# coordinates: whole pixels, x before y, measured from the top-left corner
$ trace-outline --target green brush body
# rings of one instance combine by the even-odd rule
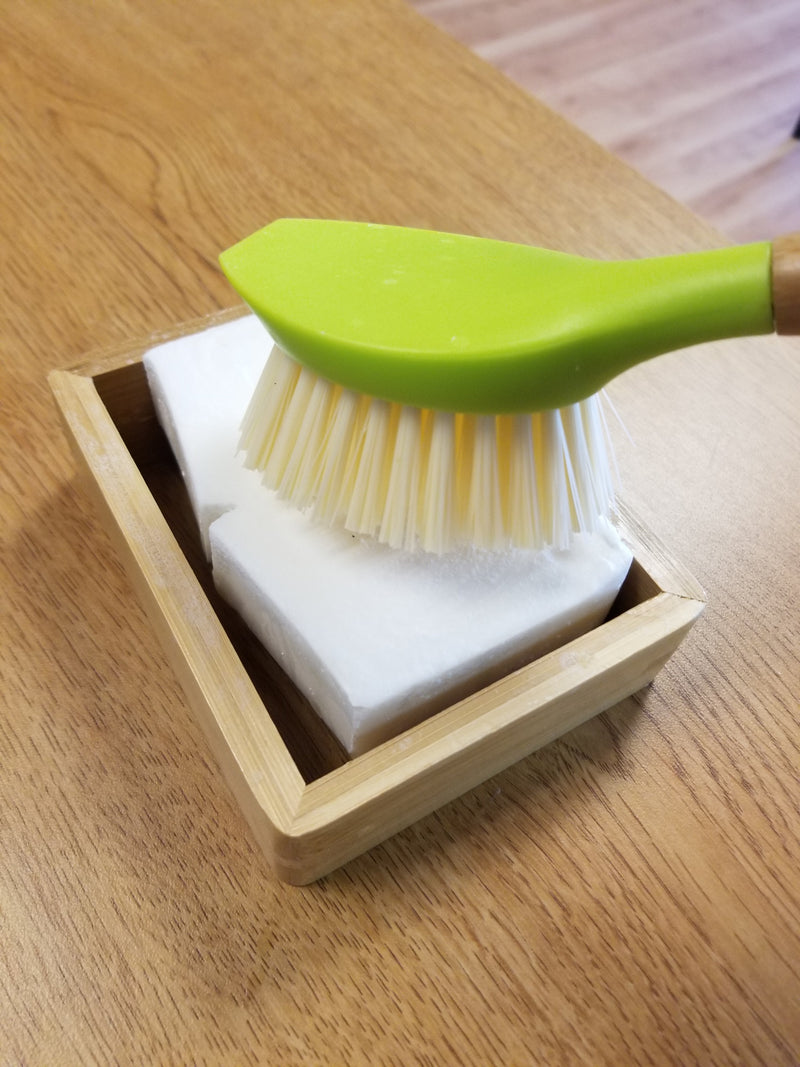
[[[232,285],[262,321],[277,344],[245,420],[242,439],[248,465],[264,470],[265,482],[302,507],[312,506],[322,519],[397,545],[442,551],[464,540],[483,546],[567,544],[573,532],[591,528],[610,513],[613,501],[606,437],[596,394],[613,377],[645,359],[698,343],[730,337],[799,330],[800,256],[796,239],[781,247],[776,276],[776,245],[765,242],[707,252],[629,261],[599,261],[505,242],[398,227],[308,219],[280,219],[227,250],[219,260]]]
[[[456,411],[494,413],[533,411],[562,407],[593,394],[620,372],[650,357],[704,341],[771,332],[774,328],[771,295],[771,245],[766,242],[700,253],[627,261],[599,261],[512,243],[398,227],[306,219],[281,219],[227,250],[220,259],[224,273],[285,352],[319,374],[362,393],[420,407]]]

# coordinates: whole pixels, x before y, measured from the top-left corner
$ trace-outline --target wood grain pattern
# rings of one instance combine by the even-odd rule
[[[568,4],[540,0],[413,0],[414,6],[529,91],[540,98],[736,241],[771,239],[788,230],[800,229],[800,147],[791,135],[800,113],[800,21],[795,0],[675,0],[663,5],[644,0],[573,0]]]
[[[709,607],[658,682],[310,888],[293,890],[274,879],[254,843],[75,472],[46,384],[47,371],[235,302],[216,267],[217,251],[278,214],[325,214],[451,228],[602,255],[654,254],[708,246],[720,240],[712,229],[399,2],[253,4],[232,0],[157,5],[108,0],[89,5],[9,0],[3,10],[3,180],[0,184],[1,410],[0,704],[0,1064],[334,1064],[794,1064],[799,1054],[800,808],[798,495],[800,360],[792,339],[709,345],[632,370],[610,392],[636,446],[619,433],[619,461],[627,500],[702,582]]]

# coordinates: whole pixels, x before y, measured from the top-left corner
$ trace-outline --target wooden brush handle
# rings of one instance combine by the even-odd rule
[[[778,334],[800,335],[800,232],[778,238],[772,242],[772,291],[775,329]]]

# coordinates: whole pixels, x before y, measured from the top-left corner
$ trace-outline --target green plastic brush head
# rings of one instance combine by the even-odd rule
[[[707,340],[772,332],[769,242],[713,251],[629,261],[601,261],[500,241],[416,229],[329,220],[280,219],[225,251],[219,259],[225,275],[285,352],[321,376],[361,393],[423,408],[478,413],[508,413],[559,408],[590,396],[623,370],[647,358]]]

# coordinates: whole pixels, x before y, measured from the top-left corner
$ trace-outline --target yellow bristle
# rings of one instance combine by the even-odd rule
[[[490,416],[428,411],[365,397],[327,381],[296,364],[276,347],[270,356],[243,421],[241,444],[247,466],[263,471],[264,482],[300,508],[308,508],[317,519],[407,550],[418,547],[437,554],[467,542],[490,550],[510,546],[567,548],[575,531],[593,531],[614,505],[608,432],[599,395],[561,410],[521,415]]]

